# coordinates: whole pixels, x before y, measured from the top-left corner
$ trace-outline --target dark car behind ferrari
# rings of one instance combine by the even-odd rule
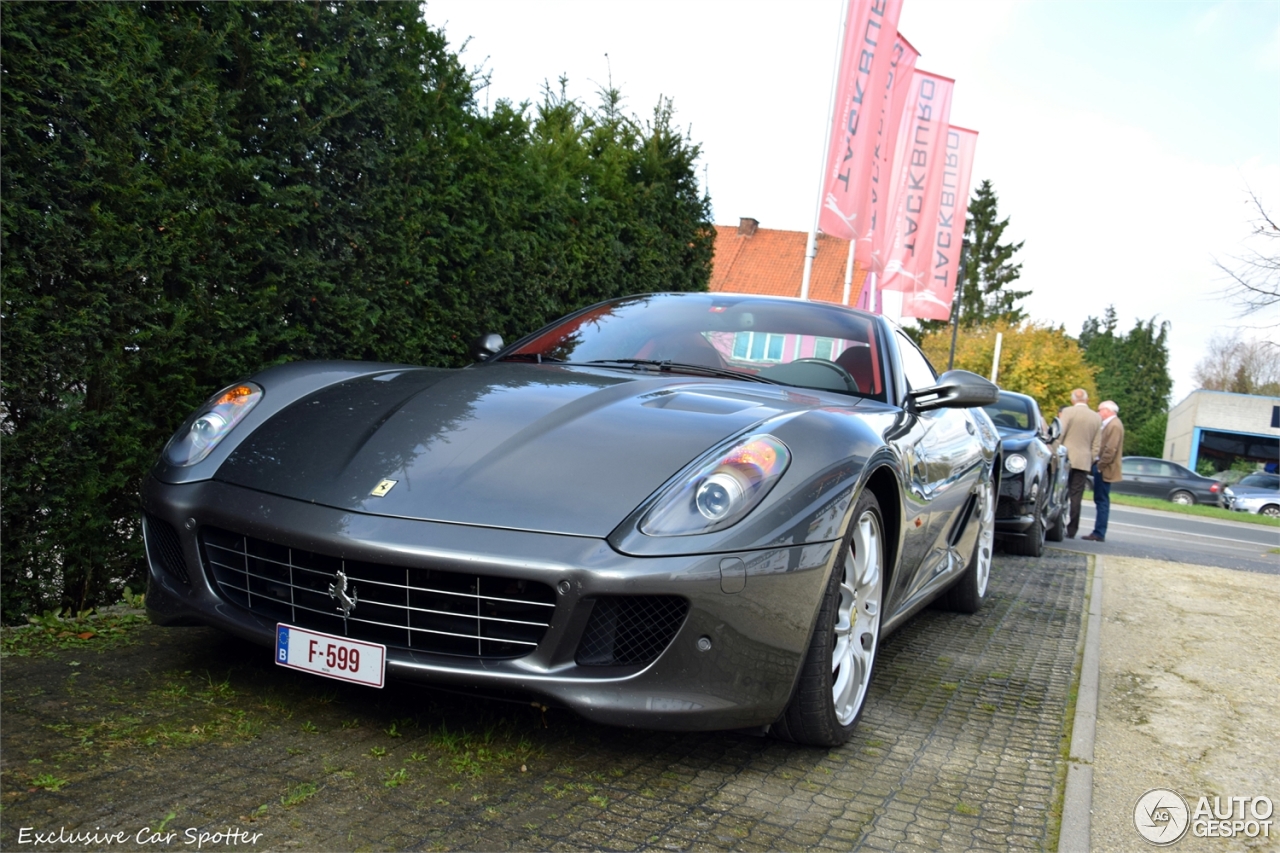
[[[996,402],[983,407],[1001,437],[1001,475],[996,517],[996,533],[1010,552],[1036,557],[1042,553],[1045,541],[1062,541],[1064,533],[1068,470],[1065,449],[1054,444],[1062,428],[1056,418],[1047,428],[1034,397],[1002,390]]]
[[[1122,459],[1122,480],[1112,484],[1111,493],[1164,499],[1182,505],[1202,504],[1225,505],[1222,482],[1202,476],[1177,463],[1161,459],[1137,456],[1127,456]]]

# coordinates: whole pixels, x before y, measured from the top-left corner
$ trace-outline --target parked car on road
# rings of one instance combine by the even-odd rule
[[[354,362],[294,363],[274,367],[213,395],[172,437],[143,487],[144,528],[150,575],[146,609],[156,624],[210,624],[267,647],[277,664],[377,688],[387,676],[555,702],[601,723],[673,730],[760,728],[797,742],[833,746],[847,740],[864,707],[881,638],[932,601],[973,613],[985,598],[992,563],[999,437],[979,408],[996,400],[997,386],[965,370],[938,375],[902,330],[880,316],[825,303],[713,293],[673,293],[618,298],[576,312],[505,348],[495,334],[479,338],[476,364],[459,370]]]
[[[1244,477],[1236,484],[1224,487],[1225,501],[1228,508],[1237,511],[1257,513],[1271,517],[1280,517],[1280,475],[1268,473],[1253,473]]]
[[[1122,459],[1122,481],[1112,484],[1111,493],[1123,494],[1164,499],[1182,505],[1202,504],[1223,505],[1223,484],[1219,481],[1199,475],[1183,466],[1167,460],[1137,456],[1127,456]]]
[[[1056,417],[1048,428],[1033,397],[1002,390],[996,402],[984,407],[1001,437],[1001,477],[996,513],[996,534],[1010,552],[1036,557],[1041,555],[1045,541],[1063,541],[1069,467],[1066,463],[1066,449],[1052,445],[1061,432],[1061,426]]]

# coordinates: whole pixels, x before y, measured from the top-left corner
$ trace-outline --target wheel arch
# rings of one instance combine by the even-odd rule
[[[890,466],[886,464],[876,468],[866,479],[864,489],[869,490],[876,498],[880,508],[885,546],[884,562],[886,576],[884,582],[884,589],[889,589],[898,566],[898,556],[901,540],[903,509],[900,483]]]

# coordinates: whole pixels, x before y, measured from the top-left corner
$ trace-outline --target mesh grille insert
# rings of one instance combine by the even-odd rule
[[[650,663],[666,648],[683,622],[688,610],[688,602],[679,596],[606,596],[596,600],[575,659],[580,666],[638,665]]]
[[[161,568],[185,584],[190,582],[180,541],[176,532],[170,524],[149,514],[144,514],[145,540],[148,557],[151,563]]]
[[[544,636],[555,609],[555,593],[549,585],[534,581],[445,571],[428,567],[402,567],[348,560],[280,545],[214,528],[201,528],[201,555],[217,591],[226,600],[270,620],[403,649],[480,658],[515,658],[531,653]],[[335,595],[342,590],[357,602],[344,619]],[[346,579],[345,591],[338,577],[339,571]]]

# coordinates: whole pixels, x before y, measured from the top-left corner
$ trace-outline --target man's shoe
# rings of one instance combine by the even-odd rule
[[[1076,538],[1076,534],[1074,533],[1067,533],[1066,535],[1068,539],[1072,539]]]
[[[1088,534],[1084,536],[1083,535],[1082,540],[1090,541],[1103,542],[1105,541],[1104,537],[1093,533]]]

